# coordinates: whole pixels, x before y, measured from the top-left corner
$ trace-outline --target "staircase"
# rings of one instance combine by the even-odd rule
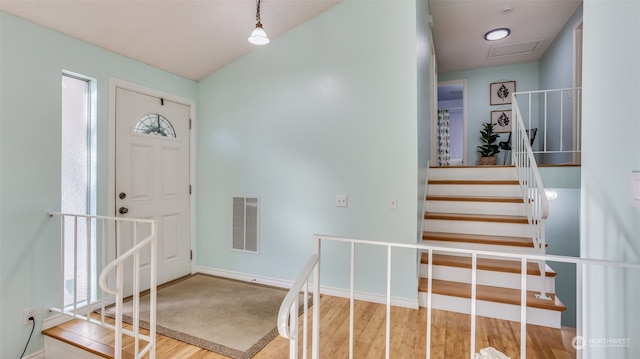
[[[480,167],[430,167],[424,222],[423,243],[427,245],[510,253],[541,253],[534,246],[521,192],[516,176],[515,168],[510,166],[484,166]],[[476,311],[478,315],[513,321],[520,321],[520,282],[521,262],[478,256],[477,265]],[[434,252],[432,267],[432,308],[470,314],[471,282],[471,257]],[[555,273],[548,265],[530,262],[527,271],[527,323],[556,328],[561,328],[561,314],[566,308],[555,295]],[[419,296],[420,306],[426,306],[427,296],[428,254],[424,252],[421,258]],[[552,299],[540,299],[535,296],[543,290]],[[540,266],[544,272],[543,277],[540,271]]]
[[[44,336],[46,358],[99,359],[112,359],[116,357],[115,340],[115,336],[113,331],[94,323],[84,320],[74,319],[60,325],[47,329],[42,332]],[[128,337],[123,341],[121,356],[122,359],[135,359],[133,338]]]

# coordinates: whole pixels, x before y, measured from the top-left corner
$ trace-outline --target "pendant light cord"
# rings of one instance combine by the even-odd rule
[[[256,17],[256,21],[259,22],[260,22],[260,6],[261,0],[257,0],[257,4]]]

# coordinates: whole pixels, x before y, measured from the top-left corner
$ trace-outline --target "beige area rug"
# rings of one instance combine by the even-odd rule
[[[160,286],[157,292],[157,333],[233,358],[242,359],[251,358],[277,335],[277,316],[280,305],[287,292],[283,289],[217,277],[203,274],[194,274]],[[149,309],[147,293],[140,298],[142,327],[148,328]],[[125,321],[131,324],[131,302],[124,302]],[[109,309],[107,315],[113,314],[113,310]]]

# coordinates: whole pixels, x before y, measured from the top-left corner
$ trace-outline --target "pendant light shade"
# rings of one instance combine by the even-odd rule
[[[249,42],[255,45],[267,45],[270,41],[267,36],[262,26],[260,16],[260,4],[261,0],[257,0],[256,5],[257,5],[256,14],[256,19],[257,23],[255,28],[248,39]]]
[[[265,45],[269,43],[270,41],[262,27],[262,24],[258,21],[255,28],[248,39],[249,42],[255,45]]]

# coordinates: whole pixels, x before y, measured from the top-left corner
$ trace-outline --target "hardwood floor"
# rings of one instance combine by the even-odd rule
[[[393,307],[391,313],[391,343],[390,358],[424,358],[426,344],[426,311],[423,307],[418,310],[397,307]],[[432,329],[431,358],[470,358],[469,345],[470,321],[469,315],[433,310],[432,315]],[[354,358],[385,358],[385,317],[386,309],[384,305],[358,301],[355,306],[354,351]],[[349,300],[324,295],[321,300],[322,305],[320,358],[348,358],[348,350]],[[571,345],[575,332],[574,328],[552,329],[528,324],[527,331],[527,359],[556,359],[575,358],[575,351]],[[519,357],[519,323],[482,317],[478,317],[476,331],[476,352],[485,347],[492,346],[514,359]],[[157,359],[217,359],[226,357],[159,335],[157,341]],[[277,337],[255,355],[256,359],[280,359],[288,357],[289,343],[281,337]]]

